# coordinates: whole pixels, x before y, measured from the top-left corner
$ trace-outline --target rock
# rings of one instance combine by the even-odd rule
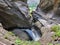
[[[2,24],[0,22],[0,27],[2,27]]]
[[[28,16],[26,15],[25,11],[27,11],[26,9],[27,9],[27,6],[25,5],[25,3],[21,2],[21,3],[19,3],[20,1],[14,3],[14,2],[12,2],[12,6],[9,7],[8,6],[6,8],[3,7],[4,9],[1,8],[1,6],[0,6],[0,18],[3,25],[4,27],[5,28],[7,29],[12,27],[30,27],[31,26],[27,18],[27,20],[25,16]],[[21,4],[21,6],[18,5],[18,6],[15,3],[18,3]],[[25,7],[25,9],[22,10],[22,8],[24,8]],[[6,3],[4,2],[2,3],[5,6],[3,3]],[[8,5],[7,3],[6,5]],[[9,10],[8,8],[10,8]],[[19,9],[21,9],[20,11]],[[11,4],[11,2],[10,3]],[[1,1],[0,1],[1,2]],[[8,2],[9,2],[9,1]],[[1,5],[1,4],[0,5]],[[16,5],[16,6],[15,5]],[[19,10],[19,11],[18,10]],[[24,14],[23,14],[24,13]]]
[[[7,7],[8,5],[2,0],[0,0],[0,7]]]
[[[40,8],[41,6],[41,9],[45,12],[47,12],[51,10],[52,8],[53,10],[53,6],[54,2],[53,0],[41,0],[41,2],[39,6]]]
[[[5,43],[1,42],[0,41],[0,45],[7,45]]]
[[[49,27],[42,27],[41,30],[42,34],[46,33],[51,31],[51,28]]]
[[[1,44],[6,45],[10,45],[14,44],[17,37],[15,36],[16,35],[12,36],[12,34],[11,34],[6,30],[3,28],[1,22],[0,24],[0,45],[3,45]],[[12,33],[12,32],[11,31],[11,33]]]
[[[0,38],[0,40],[3,44],[8,45],[10,45],[14,43],[10,41],[3,38]]]
[[[39,29],[43,26],[42,25],[38,20],[36,23],[35,21],[35,27],[36,25]]]
[[[52,43],[53,42],[53,38],[51,37],[56,33],[52,32],[51,31],[51,27],[49,26],[45,27],[43,27],[41,28],[42,36],[40,40],[41,44],[42,45],[48,45],[48,43]]]
[[[38,19],[42,25],[46,27],[47,26],[50,24],[45,20],[43,19]]]
[[[41,44],[44,45],[48,45],[49,42],[53,43],[51,42],[53,42],[53,38],[51,37],[55,34],[52,32],[46,32],[46,34],[45,32],[40,40]]]

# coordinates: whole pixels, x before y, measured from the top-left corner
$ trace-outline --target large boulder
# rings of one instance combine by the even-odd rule
[[[28,15],[28,9],[25,3],[19,1],[13,2],[5,0],[6,1],[0,0],[0,19],[4,27],[5,28],[18,27],[30,27],[30,25],[28,19],[26,18]]]

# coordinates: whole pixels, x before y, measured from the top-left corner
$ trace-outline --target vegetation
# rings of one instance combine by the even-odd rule
[[[18,38],[15,40],[15,44],[18,45],[40,45],[40,42],[28,41],[23,41]]]
[[[54,44],[56,45],[60,45],[60,44]]]
[[[13,36],[16,35],[14,33],[10,32],[7,33]]]
[[[50,45],[54,45],[51,43],[47,44]]]
[[[52,27],[52,31],[54,31],[55,32],[55,36],[60,37],[60,26],[59,25],[55,25],[53,26]]]
[[[51,43],[47,44],[50,45],[54,45]],[[54,44],[56,45],[60,45],[60,44]]]
[[[56,34],[52,36],[52,37],[55,41],[56,37],[60,37],[60,26],[59,25],[55,25],[53,26],[52,27],[52,31],[56,32],[54,33]]]
[[[4,36],[5,39],[8,39],[10,35],[11,36],[16,36],[11,32],[7,32]]]

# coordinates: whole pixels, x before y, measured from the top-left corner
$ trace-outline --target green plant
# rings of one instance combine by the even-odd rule
[[[54,45],[51,43],[47,44],[50,45]]]
[[[60,37],[60,30],[54,34],[57,36]]]
[[[15,43],[16,45],[20,45],[21,42],[20,39],[17,38],[15,41]]]
[[[11,35],[14,36],[14,33],[10,32],[7,33]]]
[[[51,27],[52,29],[53,30],[51,31],[58,32],[59,29],[60,31],[60,26],[59,25],[55,25]]]
[[[15,40],[15,44],[18,45],[40,45],[40,43],[39,42],[31,41],[23,41],[18,38]]]
[[[60,37],[60,26],[59,25],[55,25],[51,27],[52,31],[56,32],[55,33],[55,36]]]

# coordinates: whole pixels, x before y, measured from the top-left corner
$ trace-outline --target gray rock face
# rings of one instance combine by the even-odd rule
[[[16,4],[18,5],[14,4],[14,2],[7,1],[5,0],[6,1],[0,0],[0,19],[2,23],[5,28],[16,27],[30,27],[30,25],[28,19],[27,20],[25,16],[27,12],[28,13],[27,11],[29,10],[25,10],[28,8],[25,6],[24,7],[25,3],[20,2],[22,3],[19,3],[20,5]],[[25,7],[25,9],[23,11],[22,9]],[[23,6],[20,6],[21,4]],[[17,3],[19,2],[15,2]],[[3,2],[3,3],[2,4],[2,2]],[[2,7],[2,5],[3,5],[3,6]],[[16,6],[15,7],[15,5],[16,5]],[[5,7],[6,7],[6,8],[5,9]],[[20,9],[21,9],[21,10],[20,11]]]
[[[0,6],[2,7],[6,7],[8,5],[2,0],[0,0]]]

